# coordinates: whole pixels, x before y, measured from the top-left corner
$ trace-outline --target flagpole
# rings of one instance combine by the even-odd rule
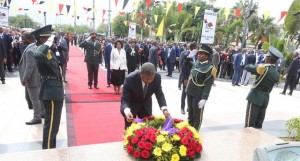
[[[109,1],[109,5],[108,16],[108,26],[109,30],[108,34],[108,38],[110,38],[111,34],[111,21],[110,23],[111,19],[110,21],[111,16],[110,18],[111,14],[111,0],[107,0]]]
[[[93,0],[93,11],[92,9],[93,13],[93,29],[95,32],[95,0]]]
[[[76,35],[76,18],[77,20],[76,11],[76,6],[75,8],[76,5],[75,0],[74,1],[74,30]]]

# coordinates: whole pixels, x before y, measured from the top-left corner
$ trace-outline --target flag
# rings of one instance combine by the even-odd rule
[[[21,11],[24,9],[22,8],[17,9],[20,11]]]
[[[230,14],[230,10],[231,12],[230,8],[226,8],[225,11],[225,16],[226,22]]]
[[[195,13],[194,17],[195,19],[198,12],[199,12],[200,8],[199,6],[195,6]]]
[[[81,16],[77,16],[77,19],[81,18],[79,17]]]
[[[147,9],[150,5],[152,1],[153,0],[147,0],[146,3],[146,7]]]
[[[137,10],[140,2],[140,0],[135,0],[135,4],[134,9]]]
[[[119,0],[115,0],[116,7],[117,7],[118,1]]]
[[[127,26],[127,21],[124,21],[125,26]]]
[[[104,17],[104,16],[106,12],[107,11],[103,9],[102,11],[103,15],[102,17]]]
[[[270,10],[265,10],[264,13],[264,20],[267,20],[269,18],[270,14]]]
[[[60,14],[56,13],[56,17],[57,16]]]
[[[289,12],[285,11],[281,11],[281,15],[280,18],[277,23],[282,20],[283,17],[285,17],[285,15]]]
[[[70,7],[70,5],[66,5],[67,13],[68,15],[69,13],[71,5]]]
[[[158,15],[154,15],[155,23],[157,23]]]
[[[178,13],[179,15],[181,11],[183,6],[183,3],[178,3]]]
[[[64,6],[64,4],[59,4],[59,11],[60,15]]]
[[[102,19],[102,24],[104,24],[105,19]]]
[[[119,14],[122,15],[126,14],[124,13],[126,12],[121,12],[120,10]]]
[[[54,6],[53,2],[50,2],[49,7],[49,12],[53,12],[53,4]]]
[[[164,18],[163,18],[159,26],[156,36],[163,36],[164,20]]]
[[[166,15],[167,15],[170,8],[172,4],[172,2],[168,2],[166,8]]]
[[[238,17],[240,15],[241,11],[241,9],[236,9],[235,12],[235,17]]]
[[[34,3],[38,0],[32,0],[33,6],[34,4]]]
[[[38,13],[41,14],[41,11],[39,9]]]
[[[125,8],[129,0],[124,0],[123,6],[123,10]]]

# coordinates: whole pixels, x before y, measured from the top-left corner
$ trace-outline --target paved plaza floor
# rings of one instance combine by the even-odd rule
[[[43,124],[35,125],[25,125],[25,122],[30,120],[33,115],[33,111],[28,109],[25,97],[24,87],[20,84],[18,71],[6,74],[6,85],[0,84],[0,154],[6,153],[39,150],[41,149],[42,133]],[[216,84],[212,89],[208,100],[205,107],[203,123],[201,128],[200,133],[213,132],[230,129],[243,129],[247,102],[246,97],[252,85],[237,87],[232,87],[229,79],[216,79],[215,84]],[[283,95],[279,94],[282,90],[283,82],[279,86],[274,88],[270,95],[270,100],[266,115],[265,121],[261,130],[276,137],[287,136],[285,129],[285,124],[288,119],[299,116],[300,106],[299,107],[300,94],[299,89],[294,91],[293,96]],[[181,90],[178,89],[178,81],[179,73],[175,70],[172,78],[166,76],[166,71],[162,71],[158,71],[162,76],[162,87],[166,98],[169,111],[174,118],[187,119],[187,114],[183,115],[180,112]],[[57,147],[67,147],[67,141],[66,110],[64,105],[60,129],[57,137],[58,143]],[[159,109],[155,96],[153,96],[153,115],[163,115]],[[105,84],[101,84],[99,88],[107,88]],[[114,88],[110,87],[112,91],[112,93]],[[81,85],[85,86],[86,82]]]

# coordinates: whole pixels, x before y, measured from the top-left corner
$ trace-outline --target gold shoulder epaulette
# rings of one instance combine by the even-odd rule
[[[265,67],[265,64],[259,64],[256,69],[257,73],[261,75],[262,74],[264,73],[266,65]]]
[[[52,58],[51,51],[49,49],[48,52],[46,55],[48,60],[51,60]]]
[[[213,66],[212,71],[211,73],[214,78],[216,78],[217,73],[217,69],[214,67]]]

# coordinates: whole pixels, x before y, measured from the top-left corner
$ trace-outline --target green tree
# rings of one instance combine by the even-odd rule
[[[113,31],[116,36],[125,37],[129,36],[128,35],[128,27],[124,25],[126,24],[123,22],[127,20],[125,16],[119,15],[115,17],[113,21],[112,26]]]
[[[293,35],[297,34],[299,32],[300,28],[300,0],[294,0],[289,9],[284,22],[284,29],[288,34]]]
[[[32,28],[36,29],[36,28],[41,25],[39,24],[38,23],[33,21],[29,16],[23,15],[18,15],[14,16],[10,16],[9,18],[9,22],[10,26],[12,26],[18,28]]]
[[[54,31],[59,32],[64,32],[73,33],[75,31],[73,26],[71,25],[57,25],[59,26],[55,26],[53,27]]]
[[[97,31],[97,33],[103,34],[104,32],[107,36],[108,27],[108,24],[103,24],[99,25],[96,31]]]

